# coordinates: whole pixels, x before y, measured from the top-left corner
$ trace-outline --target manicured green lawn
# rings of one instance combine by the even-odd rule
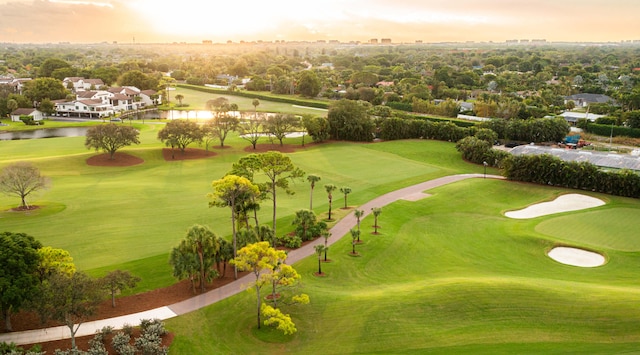
[[[322,264],[327,277],[316,278],[317,258],[312,256],[294,265],[303,277],[300,291],[309,294],[312,303],[305,306],[283,306],[297,324],[298,333],[287,338],[271,330],[255,330],[254,295],[245,292],[193,313],[166,322],[175,335],[171,354],[343,353],[565,353],[568,349],[581,353],[617,353],[637,350],[640,291],[637,282],[639,233],[633,223],[640,210],[640,201],[596,194],[608,204],[592,210],[526,220],[511,220],[502,214],[571,191],[488,179],[471,179],[428,191],[432,196],[416,202],[400,201],[384,208],[379,220],[381,235],[372,235],[372,215],[362,221],[362,244],[356,247],[361,257],[349,257],[350,238],[343,238],[328,251],[332,263]],[[130,167],[91,167],[85,160],[96,153],[83,147],[84,137],[0,142],[0,167],[19,160],[30,160],[52,179],[52,187],[29,201],[44,208],[26,214],[6,211],[18,204],[17,198],[0,195],[0,230],[29,233],[47,245],[69,250],[80,268],[96,275],[118,268],[129,270],[144,279],[134,293],[174,283],[167,261],[169,252],[193,223],[207,224],[219,235],[230,237],[229,210],[208,207],[206,196],[212,180],[222,177],[250,144],[234,135],[226,141],[230,148],[212,150],[217,155],[203,160],[165,161],[161,155],[162,144],[155,138],[161,125],[149,124],[142,127],[141,144],[122,151],[145,159],[143,164]],[[314,193],[314,210],[320,215],[327,212],[326,183],[353,188],[348,204],[354,207],[386,192],[441,176],[460,173],[483,173],[483,167],[462,162],[452,143],[414,140],[368,144],[340,143],[310,145],[289,155],[297,166],[322,178]],[[557,263],[545,255],[557,243],[593,249],[604,254],[609,262],[600,268],[578,268]],[[304,179],[292,185],[296,195],[278,194],[278,234],[291,230],[292,213],[308,206],[309,186]],[[264,224],[270,222],[271,208],[267,200],[258,216]],[[334,195],[334,209],[343,205],[341,194]],[[300,138],[284,141],[299,147]]]
[[[238,105],[239,110],[253,112],[257,109],[258,112],[285,112],[293,114],[309,114],[319,116],[326,116],[328,111],[309,107],[300,107],[285,103],[263,100],[259,100],[260,104],[256,107],[252,106],[253,99],[239,96],[208,93],[181,87],[171,91],[171,102],[176,103],[174,97],[179,94],[184,95],[183,104],[188,104],[189,106],[178,109],[187,110],[206,110],[206,102],[219,97],[223,97],[227,98],[230,105],[234,103]]]
[[[602,267],[589,269],[563,265],[547,257],[546,253],[556,242],[534,231],[539,221],[512,220],[503,216],[503,211],[523,207],[533,202],[549,199],[564,190],[501,181],[474,179],[431,190],[432,196],[417,202],[399,201],[385,208],[379,219],[381,235],[371,235],[372,216],[362,222],[364,243],[356,248],[363,256],[356,258],[347,255],[351,249],[350,238],[344,238],[329,250],[330,263],[322,265],[327,277],[314,277],[318,261],[314,256],[294,265],[303,277],[301,290],[312,297],[309,305],[284,307],[292,316],[299,330],[287,341],[274,337],[270,331],[256,332],[253,294],[245,293],[193,313],[166,322],[176,335],[171,354],[210,353],[293,353],[297,354],[394,353],[564,353],[568,349],[589,353],[615,353],[636,349],[640,340],[636,325],[640,318],[640,292],[635,275],[640,263],[637,253],[631,255],[613,248],[601,249],[609,258],[609,263]],[[640,213],[640,203],[612,197],[612,203],[624,203]],[[553,220],[552,216],[541,219]]]

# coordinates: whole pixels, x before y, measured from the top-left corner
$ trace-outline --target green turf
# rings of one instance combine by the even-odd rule
[[[565,353],[567,348],[579,353],[622,352],[637,348],[640,337],[635,328],[640,316],[637,304],[640,299],[635,273],[640,264],[636,254],[608,250],[610,262],[603,267],[586,269],[556,263],[545,255],[555,242],[535,232],[537,222],[513,220],[503,216],[501,211],[552,198],[563,190],[500,181],[474,179],[431,190],[432,196],[417,202],[399,201],[383,209],[380,221],[382,235],[371,235],[372,217],[363,220],[363,244],[356,246],[362,257],[349,257],[350,240],[344,238],[330,249],[329,256],[334,262],[322,265],[327,277],[319,278],[313,276],[318,260],[312,257],[294,265],[304,278],[302,292],[310,294],[311,302],[308,306],[284,307],[292,316],[299,330],[288,342],[271,343],[255,335],[252,294],[245,293],[185,316],[166,322],[176,334],[171,354],[208,353],[380,354],[399,353]],[[640,211],[640,203],[627,203],[636,213]],[[612,198],[614,204],[625,199]]]
[[[206,110],[206,101],[220,97],[227,98],[229,104],[237,104],[240,111],[246,111],[251,114],[256,110],[259,112],[283,112],[300,115],[305,114],[320,116],[327,116],[327,110],[319,109],[308,107],[301,107],[286,103],[264,100],[259,100],[260,104],[255,108],[252,103],[254,99],[250,98],[232,95],[224,95],[204,92],[181,87],[179,87],[170,93],[172,102],[176,102],[173,98],[178,94],[184,95],[183,104],[188,104],[188,106],[179,108],[185,110]]]
[[[535,227],[537,231],[569,242],[577,242],[591,245],[595,247],[601,247],[624,251],[640,251],[640,234],[637,229],[633,227],[638,219],[638,210],[633,208],[624,208],[612,208],[563,216],[548,220]]]

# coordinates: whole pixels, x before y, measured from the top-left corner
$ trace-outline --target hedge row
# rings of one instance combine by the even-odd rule
[[[598,192],[627,197],[640,198],[640,176],[629,169],[607,171],[601,170],[596,165],[586,162],[564,161],[557,157],[547,154],[542,155],[525,155],[513,156],[505,160],[503,173],[509,180],[513,180],[548,185]]]
[[[586,132],[602,136],[609,136],[613,133],[613,136],[625,136],[633,138],[640,138],[640,129],[636,128],[623,127],[619,126],[613,126],[613,132],[611,125],[606,125],[591,123],[587,123],[583,128]]]

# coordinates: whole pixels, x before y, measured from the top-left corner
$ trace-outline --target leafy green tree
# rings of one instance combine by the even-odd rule
[[[195,142],[201,142],[203,138],[203,131],[197,123],[192,121],[178,120],[172,120],[167,123],[165,127],[158,132],[158,139],[165,143],[166,146],[170,146],[171,148],[178,147],[183,154],[187,146]]]
[[[2,232],[0,235],[0,307],[6,331],[13,331],[11,320],[11,314],[18,311],[37,293],[39,282],[37,275],[37,270],[40,258],[38,252],[42,245],[31,236],[21,233]]]
[[[133,70],[123,73],[117,80],[120,86],[133,86],[141,90],[155,89],[159,86],[159,81],[155,78],[144,73],[138,70]]]
[[[270,193],[273,204],[273,212],[272,227],[275,235],[277,235],[276,223],[277,189],[283,189],[287,194],[291,195],[295,192],[289,189],[289,182],[295,179],[302,178],[305,173],[301,169],[296,167],[288,156],[276,151],[271,151],[266,153],[260,154],[258,156],[260,163],[260,170],[265,174],[269,181],[267,187],[266,192]]]
[[[338,188],[333,184],[326,184],[324,186],[328,196],[329,205],[328,218],[327,220],[330,221],[332,220],[331,217],[332,208],[333,192]]]
[[[184,95],[180,94],[177,94],[175,97],[175,99],[179,102],[179,106],[182,106],[182,100],[184,99]]]
[[[321,180],[321,177],[317,175],[309,174],[307,177],[307,181],[311,182],[310,183],[310,206],[309,210],[313,210],[313,194],[315,186],[316,183]]]
[[[205,284],[216,276],[216,271],[212,267],[216,260],[220,249],[219,239],[208,227],[200,225],[193,225],[187,232],[185,237],[178,246],[173,248],[170,258],[170,263],[173,267],[173,275],[179,279],[183,279],[187,278],[191,281],[194,294],[196,291],[195,282],[198,281],[201,293],[205,291]]]
[[[364,104],[355,101],[342,99],[331,104],[328,114],[328,119],[330,130],[330,134],[332,138],[340,140],[361,141],[372,141],[375,128],[374,122],[370,117],[368,111],[368,103]]]
[[[44,98],[40,103],[39,108],[38,106],[39,111],[43,112],[45,115],[49,116],[56,112],[54,103],[48,98]]]
[[[208,122],[210,132],[214,136],[220,141],[220,146],[224,148],[224,143],[226,139],[229,132],[238,130],[239,120],[234,116],[225,114],[217,116]]]
[[[101,67],[94,70],[92,77],[101,79],[107,86],[111,85],[117,81],[119,74],[120,76],[120,71],[116,67],[110,66],[104,66],[106,67]]]
[[[260,138],[264,135],[263,128],[264,120],[259,119],[251,119],[244,121],[242,125],[237,125],[240,132],[241,138],[251,143],[254,150],[256,150],[256,146]]]
[[[27,97],[32,102],[40,102],[46,98],[52,100],[64,99],[68,93],[62,82],[56,79],[48,77],[44,77],[42,78],[38,78],[25,82],[23,91],[23,95]]]
[[[57,58],[48,58],[41,64],[38,70],[38,77],[53,77],[53,72],[57,69],[67,68],[71,68],[71,64],[61,59]]]
[[[103,300],[103,294],[98,281],[81,272],[75,272],[71,276],[55,272],[40,285],[40,290],[34,298],[32,302],[43,323],[49,320],[54,320],[60,322],[69,328],[72,344],[72,348],[76,350],[76,345],[75,336],[80,327],[87,318],[95,313],[98,305]]]
[[[88,149],[102,150],[110,154],[110,160],[114,160],[114,156],[118,149],[134,144],[139,144],[139,131],[131,126],[121,125],[110,123],[109,124],[93,126],[87,129],[85,141],[85,147]]]
[[[260,242],[245,246],[238,251],[236,256],[231,262],[239,271],[251,271],[255,277],[254,283],[248,287],[253,287],[256,293],[257,311],[257,327],[261,328],[261,303],[262,299],[260,290],[263,286],[271,283],[270,276],[264,276],[269,274],[267,270],[271,271],[277,268],[278,264],[284,264],[286,257],[286,252],[281,250],[277,250],[271,247],[268,242]]]
[[[207,101],[205,105],[207,109],[213,112],[214,116],[218,116],[223,112],[227,112],[229,109],[229,102],[227,98],[223,97],[217,97],[219,98],[212,99]]]
[[[26,198],[31,194],[37,191],[45,189],[49,186],[49,179],[41,174],[39,169],[30,163],[26,162],[17,162],[7,166],[0,171],[0,192],[9,195],[14,195],[20,197],[21,201],[20,208],[29,208],[26,202]]]
[[[244,177],[233,175],[228,175],[223,178],[212,182],[212,185],[214,192],[207,195],[210,200],[209,205],[211,206],[224,207],[231,207],[232,226],[234,258],[236,257],[237,253],[236,217],[236,203],[241,197],[251,199],[257,197],[260,193],[258,186],[254,185],[250,180]],[[234,270],[234,277],[237,278],[237,267]]]
[[[130,272],[121,270],[115,270],[110,272],[101,279],[103,289],[107,290],[110,294],[112,303],[112,307],[116,307],[115,299],[115,295],[120,292],[127,289],[134,288],[141,279],[138,277],[131,274]]]
[[[347,197],[352,191],[353,190],[349,187],[345,186],[340,188],[340,192],[344,195],[344,209],[346,209],[348,208],[347,201]]]
[[[299,124],[299,120],[293,115],[289,114],[277,114],[272,116],[268,117],[264,123],[264,127],[265,131],[274,136],[279,140],[281,146],[283,146],[283,140],[287,134],[292,132],[297,129]]]
[[[322,84],[316,73],[310,70],[304,70],[300,75],[297,85],[297,89],[300,94],[307,97],[316,97],[319,93],[321,89]]]
[[[303,127],[312,138],[314,142],[322,142],[328,140],[330,137],[330,131],[329,122],[326,118],[317,116],[303,115],[302,120]]]

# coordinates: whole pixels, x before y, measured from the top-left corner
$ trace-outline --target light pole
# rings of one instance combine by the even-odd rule
[[[484,177],[482,178],[486,179],[486,171],[488,163],[485,161],[483,161],[484,171]]]

